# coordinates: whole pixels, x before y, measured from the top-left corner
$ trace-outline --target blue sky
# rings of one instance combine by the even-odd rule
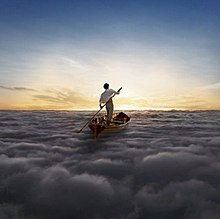
[[[102,90],[103,83],[108,82],[115,90],[122,85],[123,91],[116,101],[117,105],[123,108],[182,108],[191,109],[220,108],[219,102],[220,78],[219,65],[220,49],[220,1],[216,0],[207,1],[203,0],[185,0],[181,1],[173,0],[164,1],[160,0],[132,1],[70,1],[42,0],[36,1],[30,0],[10,1],[0,0],[0,76],[1,108],[31,108],[78,109],[91,107],[96,108],[98,96]]]

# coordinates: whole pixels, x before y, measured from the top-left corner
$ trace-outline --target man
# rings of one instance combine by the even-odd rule
[[[99,102],[100,104],[99,103],[100,108],[102,108],[102,104],[106,104],[107,118],[107,124],[109,125],[112,118],[113,110],[113,105],[112,96],[116,94],[118,94],[120,93],[113,90],[114,89],[109,89],[109,84],[107,83],[105,83],[103,87],[104,87],[105,91],[101,94]]]

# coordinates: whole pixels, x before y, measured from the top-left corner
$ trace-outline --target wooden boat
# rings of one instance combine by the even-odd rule
[[[91,129],[93,133],[95,138],[102,132],[111,131],[123,128],[129,123],[130,119],[130,117],[124,113],[122,112],[118,113],[113,114],[112,120],[109,125],[108,123],[107,125],[107,121],[106,116],[97,117],[92,120],[88,125],[90,129]]]

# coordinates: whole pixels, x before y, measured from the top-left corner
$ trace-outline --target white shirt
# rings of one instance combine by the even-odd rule
[[[110,98],[115,94],[119,94],[119,92],[117,92],[112,89],[107,89],[101,94],[99,102],[100,104],[105,103],[107,103]]]

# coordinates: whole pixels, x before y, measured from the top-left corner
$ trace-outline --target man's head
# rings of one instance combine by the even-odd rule
[[[103,89],[108,89],[109,88],[109,84],[107,83],[105,83],[103,87],[105,88]]]

